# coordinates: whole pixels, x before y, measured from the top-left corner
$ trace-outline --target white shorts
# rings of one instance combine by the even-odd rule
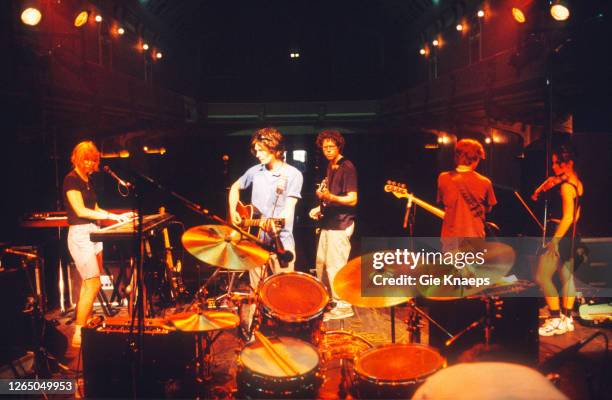
[[[93,243],[90,239],[90,233],[96,231],[100,228],[92,223],[87,224],[71,225],[69,229],[67,242],[69,251],[75,263],[75,265],[82,279],[84,280],[100,276],[100,269],[96,255],[103,250],[102,242]]]

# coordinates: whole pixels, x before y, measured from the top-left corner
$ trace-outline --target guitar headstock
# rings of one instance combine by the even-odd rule
[[[388,180],[384,188],[385,192],[387,192],[391,193],[398,198],[404,198],[408,197],[408,193],[406,184]]]

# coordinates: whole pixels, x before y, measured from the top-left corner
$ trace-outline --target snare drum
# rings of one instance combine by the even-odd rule
[[[240,353],[238,362],[237,383],[240,397],[257,398],[315,398],[321,380],[317,374],[319,365],[319,356],[315,347],[301,340],[289,337],[269,338],[277,353],[289,360],[298,371],[297,375],[290,376],[279,366],[261,343],[257,342],[247,345]]]
[[[358,398],[411,398],[418,386],[424,382],[427,377],[446,366],[446,360],[434,349],[428,346],[419,344],[389,344],[374,348],[366,351],[356,358],[354,369],[356,379],[354,388]]]
[[[294,336],[313,343],[318,342],[324,312],[328,306],[330,299],[326,289],[322,283],[311,275],[299,272],[289,272],[272,275],[266,279],[259,290],[261,321],[260,329],[264,334]]]

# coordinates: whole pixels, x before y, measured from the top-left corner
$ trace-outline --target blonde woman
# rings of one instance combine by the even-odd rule
[[[69,251],[82,280],[81,288],[76,311],[76,327],[72,342],[73,347],[80,347],[81,341],[81,328],[85,324],[93,309],[93,303],[101,287],[100,276],[100,271],[102,264],[102,242],[95,243],[90,240],[90,233],[98,229],[97,221],[109,219],[117,221],[125,221],[130,217],[130,213],[119,215],[106,211],[99,207],[95,191],[90,182],[90,175],[99,170],[100,153],[92,141],[83,141],[75,146],[72,153],[71,160],[73,168],[65,177],[63,183],[63,190],[64,206],[67,212],[69,228],[67,243]]]

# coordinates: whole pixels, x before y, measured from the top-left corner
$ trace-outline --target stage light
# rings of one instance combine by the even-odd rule
[[[164,55],[160,52],[156,52],[155,56],[157,59],[161,59],[163,56]]]
[[[551,2],[550,13],[553,18],[557,21],[564,21],[568,19],[570,15],[569,7],[567,2],[562,0],[555,0]]]
[[[425,55],[426,53],[426,52],[425,48],[421,48],[419,51],[419,52],[421,55]]]
[[[438,39],[435,39],[432,41],[432,45],[435,47],[436,47],[440,44],[439,43]]]
[[[35,26],[39,24],[42,18],[42,14],[41,13],[38,9],[33,7],[29,7],[24,10],[21,14],[21,21],[26,25],[31,26]]]
[[[519,23],[521,23],[521,24],[526,22],[526,18],[525,15],[521,9],[516,7],[513,7],[511,11],[514,19]]]
[[[464,28],[462,24],[457,24],[456,26],[456,30],[459,31],[463,31]]]
[[[78,28],[86,24],[88,20],[89,16],[89,12],[85,10],[82,10],[75,16],[74,21],[74,26]]]
[[[485,12],[482,10],[478,10],[477,15],[479,18],[483,18],[485,16]]]
[[[485,143],[487,144],[491,144],[492,141],[490,137],[486,137],[485,139]]]
[[[103,19],[101,15],[96,15],[94,19],[95,19],[95,21],[99,23],[102,22]]]
[[[125,33],[125,29],[121,27],[120,26],[117,30],[117,32],[119,35],[123,35]]]
[[[149,45],[147,43],[143,43],[142,45],[142,49],[146,51],[147,50],[149,49]]]

